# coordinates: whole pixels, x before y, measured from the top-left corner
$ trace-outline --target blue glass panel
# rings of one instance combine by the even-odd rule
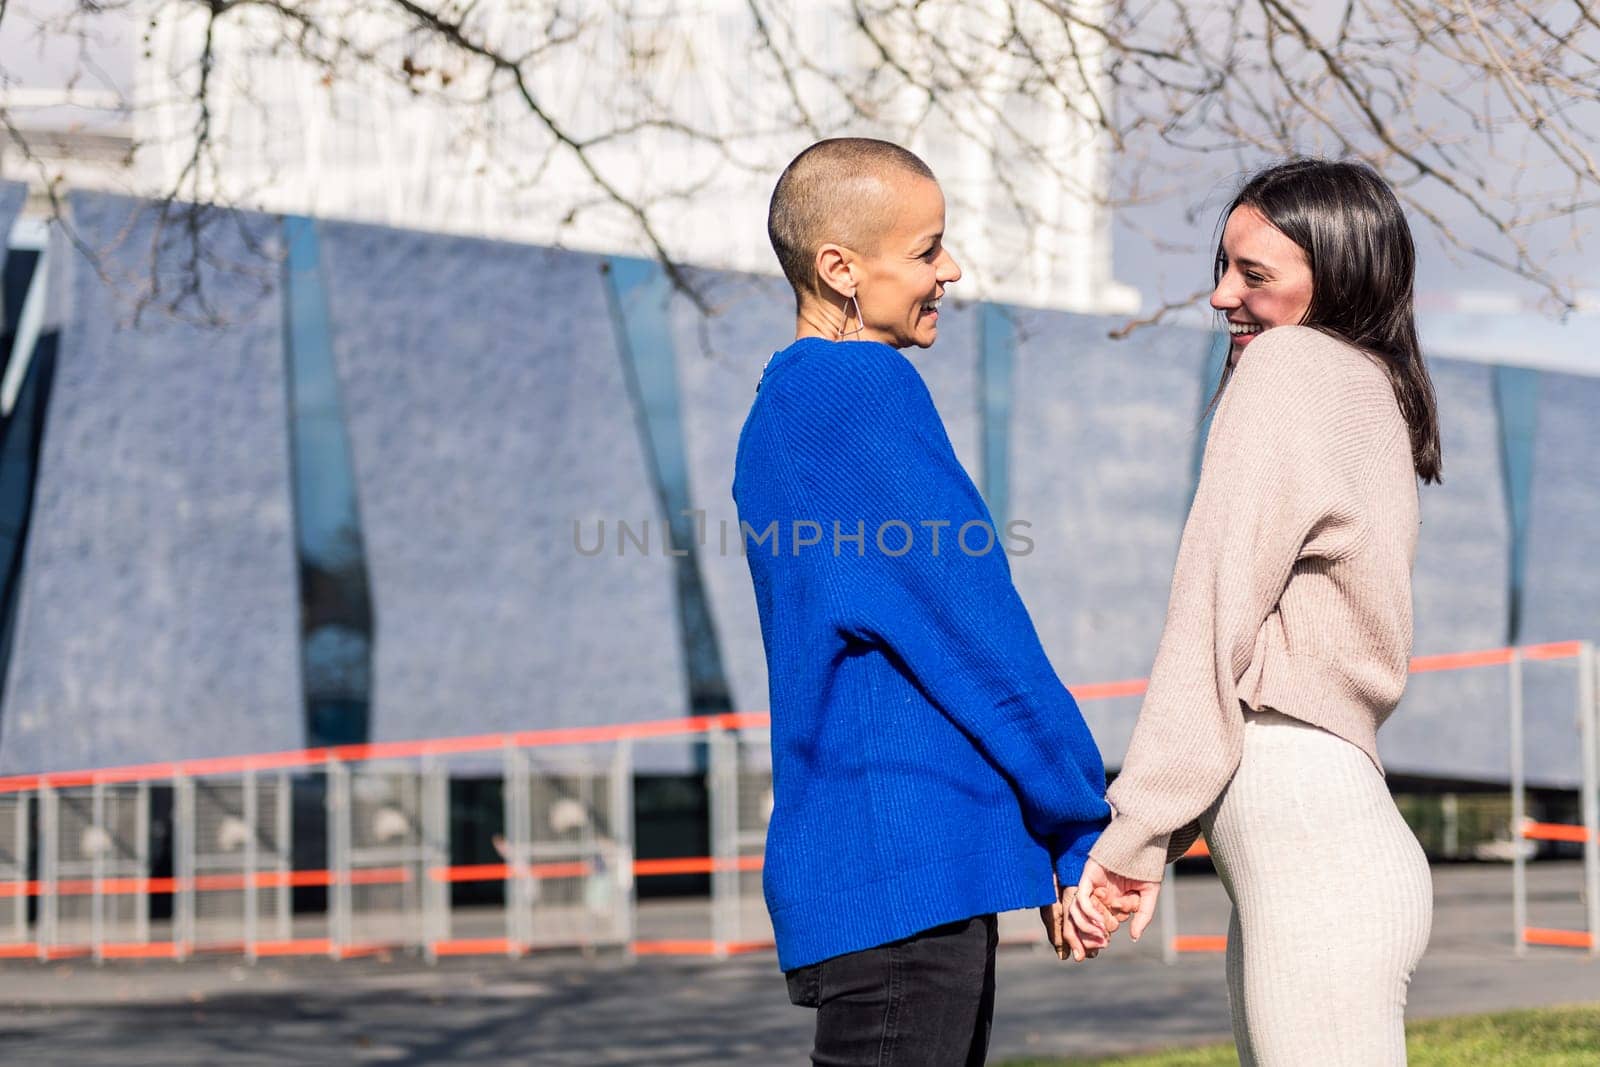
[[[374,622],[350,452],[331,347],[328,306],[322,278],[316,225],[310,218],[285,217],[284,230],[287,252],[284,269],[285,365],[288,385],[292,491],[301,593],[301,655],[307,742],[313,746],[366,742],[371,736],[370,721]]]
[[[41,254],[40,250],[25,248],[12,248],[5,252],[3,268],[0,268],[0,308],[3,312],[3,339],[0,343],[0,358],[7,358],[18,326],[27,292]]]
[[[0,663],[0,694],[9,671],[22,569],[38,467],[38,459],[58,347],[58,334],[51,332],[38,337],[13,411],[6,421],[0,439],[0,584]]]
[[[732,701],[699,562],[704,532],[692,508],[670,313],[672,286],[659,262],[613,257],[607,260],[611,312],[648,462],[677,554],[674,558],[676,600],[689,687],[689,712],[698,716],[732,711]]]
[[[1494,370],[1495,399],[1500,435],[1503,479],[1510,534],[1509,605],[1506,633],[1507,643],[1515,643],[1520,639],[1528,525],[1530,515],[1534,460],[1534,444],[1537,431],[1540,372],[1524,368],[1497,366]]]

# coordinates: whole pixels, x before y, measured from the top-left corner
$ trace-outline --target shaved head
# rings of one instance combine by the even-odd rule
[[[864,254],[874,254],[879,239],[894,220],[898,186],[908,178],[934,180],[933,171],[916,154],[890,142],[864,138],[837,138],[817,142],[794,159],[780,177],[771,200],[768,223],[769,236],[783,271],[798,297],[817,292],[815,261],[820,246],[833,242]]]

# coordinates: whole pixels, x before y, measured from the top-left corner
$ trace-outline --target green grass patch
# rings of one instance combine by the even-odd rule
[[[1419,1022],[1406,1027],[1410,1067],[1483,1067],[1593,1067],[1600,1058],[1600,1004],[1471,1016]],[[999,1067],[1231,1067],[1239,1062],[1231,1044],[1142,1055],[1091,1059],[1024,1059],[1007,1061]]]

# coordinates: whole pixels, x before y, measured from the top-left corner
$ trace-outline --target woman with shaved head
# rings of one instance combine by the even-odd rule
[[[900,350],[930,347],[938,337],[942,299],[962,273],[944,244],[944,197],[925,162],[883,141],[844,137],[815,144],[794,160],[777,183],[769,218],[769,236],[796,297],[796,340],[770,358],[740,439],[734,486],[759,612],[770,680],[774,804],[767,839],[763,887],[792,1001],[818,1010],[812,1062],[831,1065],[970,1065],[984,1062],[993,1007],[996,912],[1052,904],[1056,882],[1073,887],[1107,813],[1101,757],[1069,693],[1055,677],[1015,588],[984,502],[957,459],[923,380]],[[1074,956],[1087,954],[1074,930]]]

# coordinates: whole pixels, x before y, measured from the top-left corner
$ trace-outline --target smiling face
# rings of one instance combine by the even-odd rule
[[[1228,365],[1232,366],[1255,335],[1270,327],[1303,323],[1311,304],[1313,289],[1312,273],[1305,252],[1247,203],[1236,208],[1227,220],[1218,259],[1219,278],[1210,299],[1211,307],[1226,314],[1231,340]]]
[[[963,273],[943,244],[945,201],[936,181],[903,172],[891,177],[892,191],[880,227],[875,249],[849,252],[848,261],[862,320],[861,339],[881,342],[896,348],[932,346],[938,335],[939,303],[947,286],[960,279]]]

